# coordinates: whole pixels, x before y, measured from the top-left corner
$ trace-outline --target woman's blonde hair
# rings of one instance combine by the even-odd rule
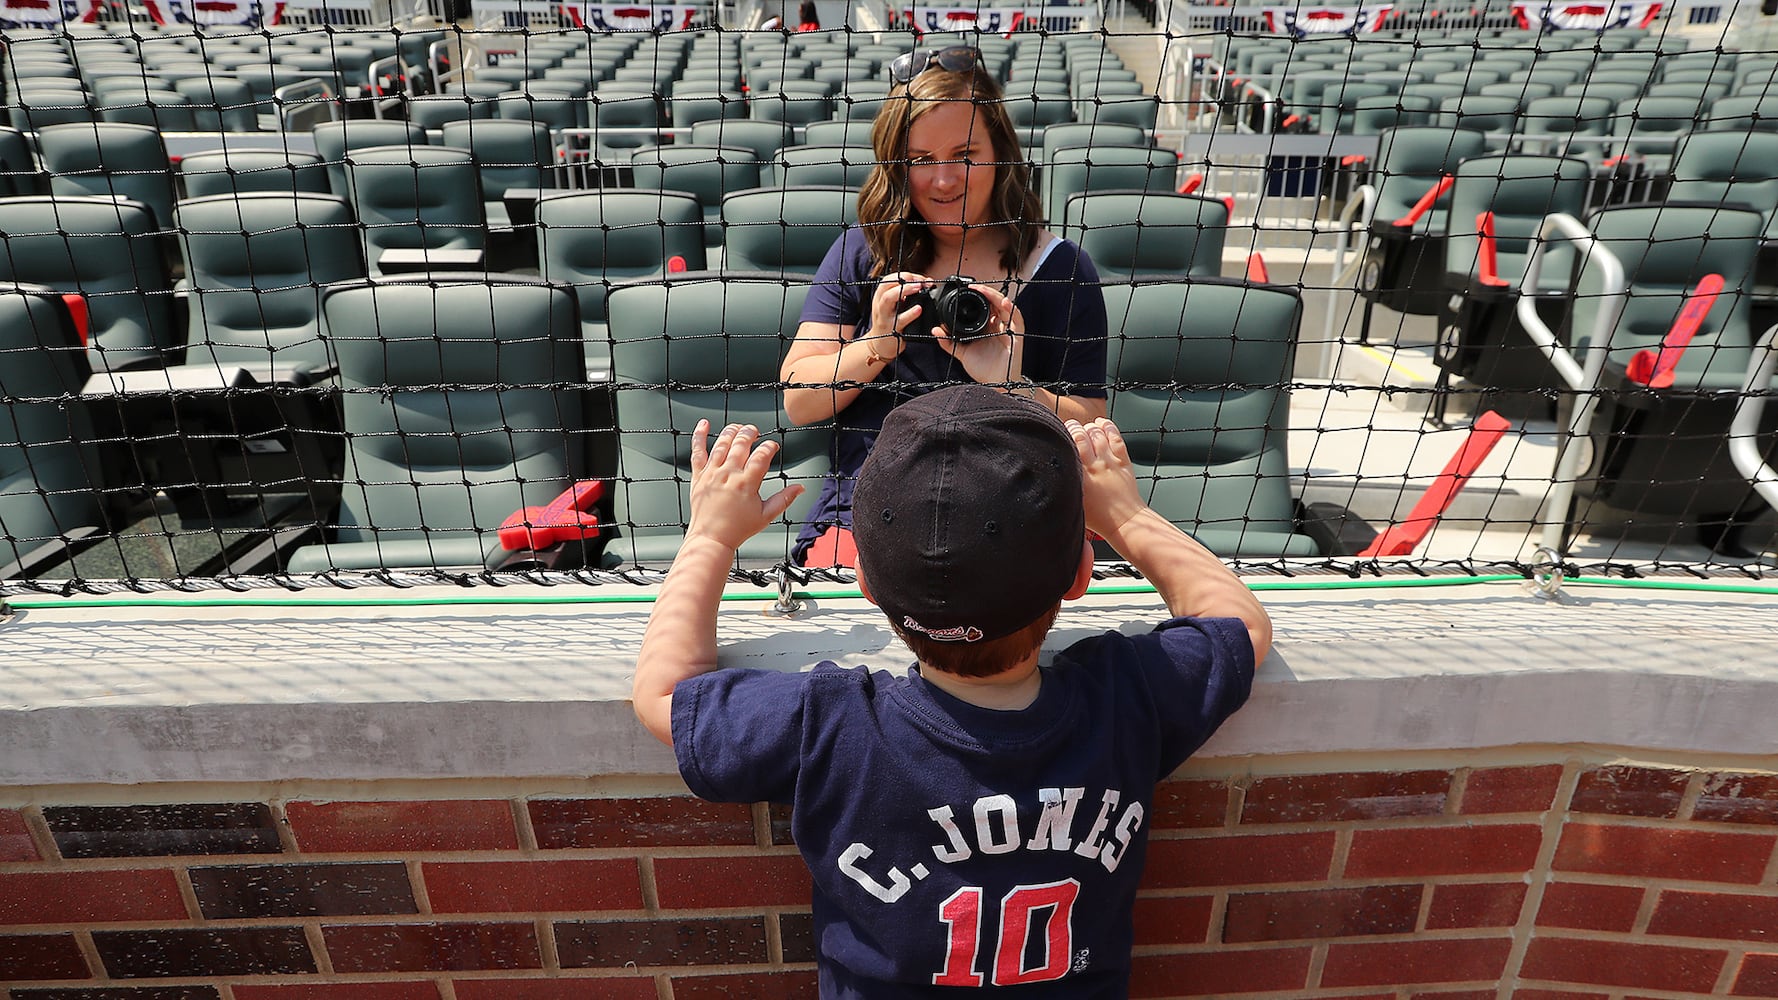
[[[1030,173],[998,83],[982,67],[956,72],[933,67],[914,76],[906,85],[893,86],[874,122],[872,138],[877,163],[859,192],[858,218],[875,262],[873,277],[900,270],[923,272],[932,264],[935,253],[933,237],[913,212],[909,186],[908,132],[915,120],[949,102],[970,102],[990,142],[996,168],[989,204],[989,224],[1005,228],[1009,236],[1000,258],[1008,273],[1017,275],[1041,228],[1041,205],[1030,183]]]

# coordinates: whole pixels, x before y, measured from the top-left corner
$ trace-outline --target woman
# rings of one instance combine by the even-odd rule
[[[814,279],[796,336],[781,367],[786,413],[795,425],[834,419],[833,466],[792,553],[796,562],[814,565],[850,564],[851,486],[886,415],[899,401],[966,379],[1034,400],[1066,418],[1087,422],[1106,413],[1106,314],[1095,268],[1078,247],[1047,232],[1040,223],[1041,209],[999,88],[974,47],[956,46],[900,56],[890,64],[891,90],[872,128],[877,165],[859,193],[859,225],[848,228],[831,249]],[[954,340],[913,298],[952,275],[966,276],[992,307],[986,334],[969,340]]]

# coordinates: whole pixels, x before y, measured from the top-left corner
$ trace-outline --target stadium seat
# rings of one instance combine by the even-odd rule
[[[803,129],[802,144],[814,146],[859,146],[871,148],[874,120],[856,120],[843,118],[811,123]]]
[[[549,128],[541,122],[503,119],[484,119],[449,122],[443,128],[444,146],[469,149],[477,165],[485,214],[489,223],[497,227],[511,225],[504,199],[509,189],[547,189],[556,187],[555,152]]]
[[[592,155],[601,161],[615,159],[641,149],[658,145],[661,139],[659,130],[664,121],[660,96],[651,88],[630,89],[618,84],[604,84],[597,89],[591,99],[590,126],[594,130]]]
[[[693,196],[679,192],[633,189],[609,189],[601,191],[565,192],[544,198],[537,206],[538,257],[542,276],[551,282],[572,287],[578,299],[588,382],[604,382],[610,379],[611,357],[606,311],[606,295],[612,284],[664,274],[675,257],[685,271],[702,271],[706,265],[703,208]]]
[[[1778,88],[1770,95],[1732,96],[1715,102],[1706,109],[1700,125],[1707,130],[1741,130],[1778,131]]]
[[[178,163],[176,171],[186,199],[223,194],[295,192],[326,194],[330,192],[326,169],[318,154],[268,149],[220,149],[184,155]]]
[[[344,161],[348,152],[369,147],[396,146],[424,146],[430,144],[425,129],[411,122],[380,119],[351,119],[318,125],[312,133],[316,151],[327,165],[329,185],[334,194],[349,196]]]
[[[838,186],[762,187],[728,194],[720,205],[723,234],[722,268],[726,270],[773,273],[783,276],[812,276],[846,225],[857,221],[857,189]]]
[[[0,410],[0,580],[34,575],[104,537],[110,528],[101,472],[103,465],[87,410],[67,400],[78,395],[90,370],[68,307],[56,291],[30,285],[0,285],[0,396],[8,401]]]
[[[785,146],[776,152],[768,175],[761,180],[780,187],[802,186],[831,186],[860,188],[875,168],[877,162],[874,150],[869,146],[827,146],[805,145]]]
[[[1149,134],[1137,126],[1124,123],[1104,123],[1087,121],[1059,123],[1035,130],[1038,150],[1037,163],[1047,163],[1062,149],[1074,147],[1109,146],[1139,147],[1149,145]]]
[[[1220,275],[1229,219],[1228,205],[1220,199],[1163,192],[1092,191],[1072,196],[1066,202],[1061,234],[1081,245],[1105,280],[1128,281],[1191,277],[1214,277]]]
[[[1600,145],[1574,144],[1575,137],[1598,137],[1610,134],[1613,103],[1601,97],[1580,97],[1560,95],[1531,101],[1524,108],[1518,122],[1518,130],[1526,140],[1521,143],[1526,151],[1560,157],[1569,155],[1573,146],[1583,146],[1572,151],[1578,155],[1596,151]]]
[[[1570,286],[1574,298],[1566,337],[1559,340],[1549,326],[1521,306],[1521,321],[1550,361],[1562,385],[1576,394],[1563,400],[1571,437],[1585,447],[1574,487],[1576,501],[1593,501],[1633,516],[1652,515],[1697,526],[1702,541],[1715,547],[1731,539],[1757,501],[1728,454],[1727,438],[1739,389],[1752,356],[1749,290],[1764,219],[1749,209],[1664,203],[1609,206],[1592,213],[1581,233],[1593,239]],[[1660,350],[1688,304],[1687,297],[1710,274],[1722,278],[1722,292],[1698,320],[1697,330],[1674,363],[1672,349]],[[1556,521],[1578,524],[1588,515],[1578,506],[1545,513]],[[1532,257],[1530,280],[1537,276],[1553,241],[1546,241]],[[1614,261],[1624,277],[1622,287],[1610,283]],[[1597,402],[1596,411],[1573,405],[1576,400]],[[1672,363],[1664,379],[1654,362]]]
[[[417,568],[480,569],[498,547],[497,529],[506,517],[528,505],[545,505],[588,472],[580,397],[560,387],[580,381],[584,368],[574,296],[565,288],[537,281],[508,277],[434,275],[430,280],[377,280],[331,285],[323,296],[324,329],[340,369],[346,449],[339,514],[328,541],[296,550],[287,566],[291,572]]]
[[[1443,101],[1436,122],[1436,126],[1447,129],[1469,129],[1486,133],[1511,134],[1516,132],[1522,100],[1515,91],[1514,95],[1468,94]]]
[[[487,234],[478,170],[470,150],[440,146],[383,146],[356,150],[347,154],[346,169],[350,203],[361,226],[367,264],[373,276],[384,272],[379,260],[389,250],[486,250]]]
[[[0,281],[33,284],[84,296],[90,319],[89,364],[95,372],[161,364],[176,340],[171,313],[171,290],[160,229],[147,207],[132,201],[103,198],[37,196],[0,199],[0,241],[6,252],[0,256]]]
[[[176,209],[185,264],[190,317],[184,363],[246,368],[258,382],[306,384],[329,375],[334,367],[321,338],[320,301],[325,285],[366,277],[362,246],[350,205],[335,195],[313,193],[252,193],[214,195],[181,201]]]
[[[686,192],[695,197],[703,207],[706,223],[705,237],[707,246],[714,247],[722,243],[721,215],[723,198],[729,194],[758,187],[765,167],[747,148],[706,146],[694,143],[638,150],[630,159],[635,187]]]
[[[1174,152],[1145,146],[1130,147],[1122,146],[1096,145],[1060,149],[1043,167],[1042,183],[1047,218],[1058,225],[1063,218],[1067,199],[1076,194],[1091,190],[1140,190],[1154,192],[1172,192],[1175,188],[1178,170],[1178,158]]]
[[[1104,286],[1111,331],[1107,377],[1114,386],[1108,414],[1123,432],[1146,501],[1224,559],[1317,555],[1315,541],[1297,530],[1286,446],[1289,394],[1302,307],[1298,293],[1285,288],[1211,279]]]
[[[50,193],[61,197],[94,196],[131,199],[147,207],[160,230],[172,226],[172,208],[176,195],[172,169],[160,132],[148,125],[100,122],[53,126],[38,131],[38,142],[44,168],[50,175]]]
[[[493,102],[462,95],[428,94],[408,98],[405,103],[406,118],[409,122],[429,131],[439,130],[449,123],[495,117],[496,108]]]
[[[62,124],[91,122],[97,119],[97,113],[90,105],[90,96],[78,87],[78,81],[71,81],[71,86],[65,89],[40,89],[9,96],[9,117],[12,128],[24,132],[32,132]]]
[[[1516,313],[1524,273],[1545,217],[1558,212],[1578,216],[1584,212],[1591,167],[1581,159],[1521,154],[1504,154],[1470,158],[1458,165],[1450,197],[1450,220],[1444,255],[1445,284],[1449,294],[1439,311],[1440,345],[1434,356],[1440,370],[1438,386],[1442,389],[1451,378],[1461,378],[1487,391],[1513,391],[1553,389],[1548,362],[1524,332]],[[1544,296],[1537,304],[1554,323],[1565,313],[1567,302],[1561,292],[1568,277],[1565,266],[1572,258],[1565,248],[1558,251],[1544,271]],[[1491,256],[1485,254],[1479,217],[1490,212]],[[1526,415],[1547,418],[1547,397],[1526,397],[1533,410]],[[1447,396],[1435,393],[1432,416],[1436,424],[1444,421]],[[1497,410],[1507,408],[1500,400],[1486,404]]]
[[[0,127],[0,197],[48,194],[48,177],[38,163],[30,141],[24,133],[12,128]]]
[[[743,543],[738,556],[748,564],[784,562],[798,523],[829,469],[830,428],[824,424],[792,428],[781,410],[781,394],[776,385],[780,361],[795,332],[808,285],[785,282],[780,275],[749,275],[725,271],[681,274],[665,282],[648,282],[615,287],[608,298],[615,378],[619,455],[615,510],[623,532],[605,550],[630,565],[666,568],[677,550],[687,524],[691,432],[700,418],[709,419],[714,431],[731,422],[751,423],[781,443],[781,451],[764,488],[768,493],[790,482],[804,483],[808,490],[780,523]]]

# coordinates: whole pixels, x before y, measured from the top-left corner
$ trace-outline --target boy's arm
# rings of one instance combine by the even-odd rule
[[[1238,618],[1247,626],[1257,663],[1263,661],[1270,648],[1272,636],[1271,620],[1252,592],[1212,553],[1152,509],[1142,499],[1121,434],[1108,419],[1101,418],[1085,425],[1070,420],[1067,424],[1082,464],[1087,527],[1101,536],[1153,584],[1174,616]]]
[[[633,686],[633,707],[641,723],[656,737],[671,747],[671,701],[674,688],[680,681],[717,669],[716,613],[738,546],[778,518],[804,490],[794,483],[762,502],[758,492],[778,448],[776,441],[758,441],[759,431],[754,426],[726,426],[705,455],[709,424],[701,420],[693,432],[690,516],[686,536],[658,596],[645,631]]]

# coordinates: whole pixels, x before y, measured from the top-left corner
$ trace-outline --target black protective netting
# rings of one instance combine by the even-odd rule
[[[457,581],[650,579],[669,563],[685,523],[691,428],[700,420],[754,422],[785,444],[773,481],[811,487],[783,523],[746,546],[736,570],[758,579],[845,578],[842,540],[796,546],[823,481],[848,466],[864,410],[969,374],[896,362],[859,368],[839,359],[854,325],[800,320],[840,285],[815,278],[848,225],[919,221],[904,178],[961,159],[1005,176],[1022,163],[1042,231],[1078,244],[1007,274],[972,257],[969,267],[1024,308],[1026,370],[983,381],[1068,406],[1109,406],[1158,509],[1244,571],[1533,574],[1548,563],[1613,572],[1767,575],[1774,556],[1770,331],[1778,321],[1778,249],[1767,245],[1778,203],[1778,49],[1757,9],[1658,3],[1240,7],[1164,5],[631,5],[484,0],[418,13],[383,3],[0,2],[5,123],[0,129],[0,591]],[[1005,93],[965,139],[882,166],[872,124],[895,113],[891,64],[953,72],[957,44]],[[787,354],[814,356],[787,384]]]

